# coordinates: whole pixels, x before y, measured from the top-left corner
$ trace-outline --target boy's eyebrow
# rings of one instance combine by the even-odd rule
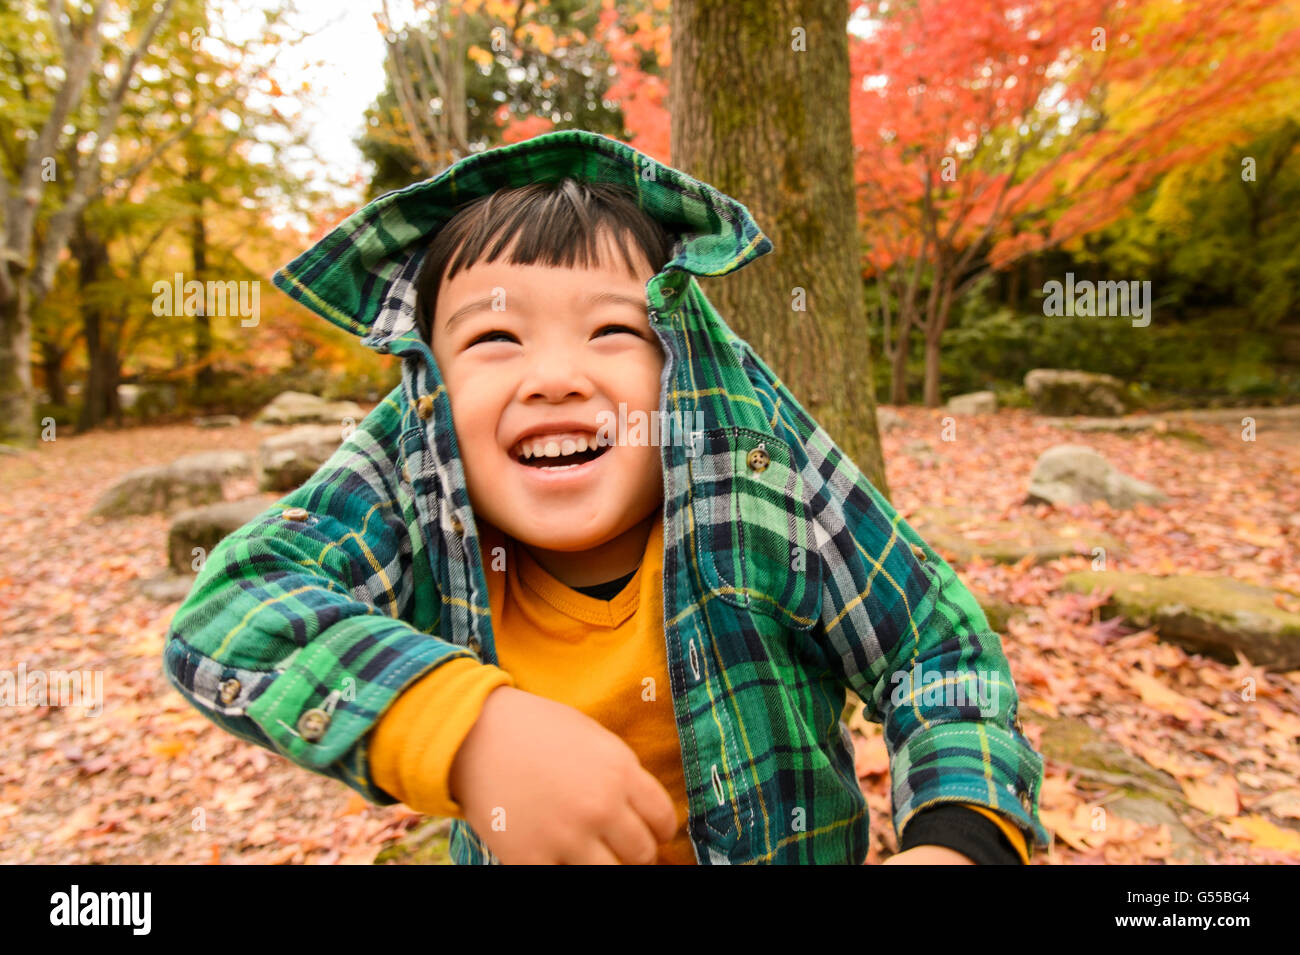
[[[626,304],[643,311],[647,311],[647,303],[644,297],[633,297],[605,290],[591,293],[579,299],[577,304],[581,307],[591,308],[603,304]],[[485,309],[490,310],[497,297],[490,294],[468,302],[458,309],[449,317],[444,326],[444,331],[448,331],[457,320],[471,313]]]

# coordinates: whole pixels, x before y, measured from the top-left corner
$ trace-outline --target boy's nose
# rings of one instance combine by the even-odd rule
[[[572,395],[587,396],[594,390],[591,375],[580,363],[573,360],[572,356],[552,351],[548,353],[538,354],[526,373],[523,383],[529,394],[539,394],[551,401],[562,400]]]

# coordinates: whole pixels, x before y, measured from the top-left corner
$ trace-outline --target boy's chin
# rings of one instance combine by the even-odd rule
[[[549,522],[544,520],[504,531],[523,544],[535,549],[570,553],[588,551],[597,548],[619,536],[613,528],[578,530],[559,521]]]

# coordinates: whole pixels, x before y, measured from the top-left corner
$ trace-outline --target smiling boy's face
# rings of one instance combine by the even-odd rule
[[[628,272],[607,234],[602,236],[599,268],[556,268],[539,265],[510,265],[508,251],[492,263],[479,262],[440,284],[433,321],[432,349],[447,389],[473,513],[523,543],[548,572],[574,587],[620,577],[639,563],[649,526],[647,520],[662,502],[662,468],[659,446],[613,443],[592,460],[565,469],[524,464],[519,459],[520,440],[542,451],[575,452],[584,434],[593,448],[595,432],[624,405],[628,416],[658,410],[664,354],[648,318],[644,286],[655,273],[638,249],[636,274]]]

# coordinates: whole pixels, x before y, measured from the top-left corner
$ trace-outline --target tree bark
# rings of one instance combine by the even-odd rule
[[[906,325],[902,324],[903,320],[900,316],[899,336],[894,347],[892,359],[890,390],[890,400],[892,405],[899,406],[906,405],[908,401],[908,391],[907,368],[910,349],[910,322]]]
[[[840,0],[780,0],[741,7],[725,0],[674,0],[671,13],[672,57],[670,72],[672,164],[744,203],[773,244],[773,252],[730,279],[711,284],[706,292],[725,320],[783,379],[793,394],[884,496],[889,496],[877,424],[857,225],[849,108],[848,7]],[[791,308],[799,289],[806,296],[806,311]]]
[[[58,406],[67,406],[67,393],[63,375],[63,366],[68,350],[57,346],[51,342],[45,341],[40,343],[41,361],[46,390],[51,404]]]
[[[206,294],[194,316],[195,338],[195,360],[197,368],[194,383],[194,397],[200,402],[209,394],[215,383],[215,376],[211,365],[213,346],[211,319],[206,313]],[[207,282],[207,245],[202,194],[198,191],[202,184],[202,172],[198,164],[190,160],[187,165],[184,179],[194,190],[195,210],[191,218],[191,250],[195,281],[202,283]]]
[[[79,271],[78,283],[83,295],[82,317],[87,358],[87,375],[83,390],[83,399],[77,426],[79,432],[92,429],[104,423],[116,408],[116,355],[112,353],[107,341],[107,325],[104,308],[91,286],[106,279],[109,268],[109,252],[107,244],[87,226],[82,215],[78,220],[73,240],[69,244],[69,250],[78,261]]]
[[[31,349],[31,323],[28,304],[29,300],[26,282],[19,276],[10,295],[0,297],[0,443],[30,447],[36,444],[35,404],[30,361]]]
[[[941,401],[940,382],[940,360],[941,352],[939,335],[927,335],[925,343],[925,370],[923,399],[926,406],[932,408],[938,407]]]

